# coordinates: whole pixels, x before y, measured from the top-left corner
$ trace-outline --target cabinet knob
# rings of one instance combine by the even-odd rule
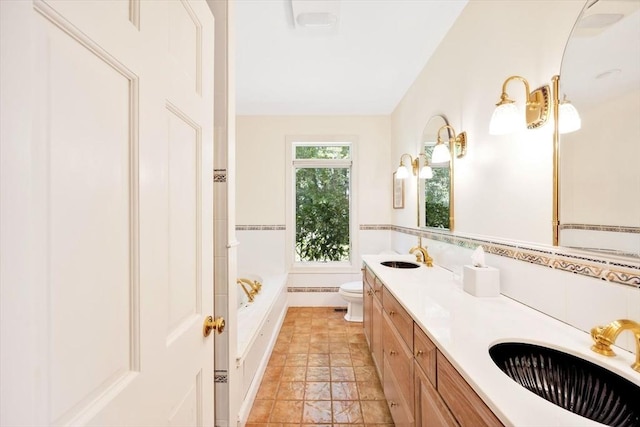
[[[390,407],[392,408],[398,406],[398,404],[394,402],[390,402]]]
[[[389,313],[390,316],[392,316],[396,314],[397,313],[393,310],[392,309]]]
[[[393,356],[397,354],[397,352],[393,350],[390,350],[389,353],[390,356]]]
[[[368,290],[367,293],[368,296],[372,296],[373,294],[371,290]]]
[[[420,356],[424,354],[425,353],[421,350],[418,350],[416,354],[416,356]]]

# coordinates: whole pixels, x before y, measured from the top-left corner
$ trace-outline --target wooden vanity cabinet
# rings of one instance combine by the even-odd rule
[[[415,376],[415,427],[458,427],[459,425],[454,417],[427,375],[417,362],[414,368]]]
[[[369,334],[368,340],[373,359],[383,384],[384,391],[395,425],[405,427],[466,427],[499,426],[503,425],[419,326],[394,296],[375,276],[371,270],[365,268],[364,276],[365,280],[365,334]],[[371,295],[366,294],[368,290],[372,290]]]
[[[364,332],[368,342],[372,357],[380,378],[382,378],[383,371],[382,338],[382,291],[383,285],[372,272],[369,268],[365,267],[363,274],[363,294],[363,316]]]
[[[437,351],[437,389],[440,395],[455,417],[460,426],[479,427],[485,426],[496,427],[504,426],[499,420],[446,358],[443,354]]]
[[[363,322],[364,334],[368,344],[371,349],[371,337],[372,319],[373,297],[373,289],[368,278],[367,270],[365,267],[363,270]]]

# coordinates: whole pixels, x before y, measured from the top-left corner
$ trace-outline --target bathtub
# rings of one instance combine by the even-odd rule
[[[241,288],[236,291],[241,294],[238,298],[237,325],[237,356],[236,363],[241,379],[242,402],[238,416],[240,425],[245,424],[254,401],[275,342],[287,310],[287,274],[258,275],[254,274],[238,274],[238,278],[246,278],[263,283],[260,292],[256,295],[253,302],[249,302]]]

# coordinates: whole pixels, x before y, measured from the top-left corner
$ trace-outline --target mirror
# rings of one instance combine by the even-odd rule
[[[640,257],[640,1],[588,0],[567,42],[561,66],[559,98],[561,103],[566,96],[580,114],[582,124],[580,130],[556,135],[559,142],[558,190],[559,234],[559,245],[607,254],[636,258]],[[563,119],[561,106],[558,127],[562,129]]]
[[[453,161],[439,164],[431,164],[433,150],[436,143],[439,129],[443,126],[448,125],[446,118],[437,114],[429,119],[423,131],[420,146],[420,152],[425,154],[433,171],[433,177],[429,179],[419,179],[418,192],[418,226],[445,229],[453,231]],[[451,130],[447,129],[448,139],[452,138]]]

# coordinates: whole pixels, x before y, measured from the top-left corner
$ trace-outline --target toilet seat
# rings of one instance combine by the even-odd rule
[[[355,281],[353,282],[349,282],[345,283],[340,286],[340,290],[346,293],[358,294],[362,294],[363,292],[363,285],[361,281]]]

